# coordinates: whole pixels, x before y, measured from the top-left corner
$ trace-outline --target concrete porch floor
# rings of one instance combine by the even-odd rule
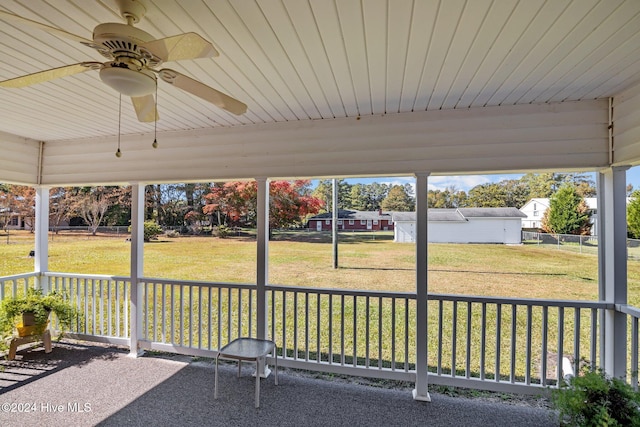
[[[260,409],[254,408],[254,381],[252,364],[244,364],[242,377],[237,379],[237,365],[221,363],[219,377],[219,399],[213,400],[214,365],[211,360],[177,356],[148,355],[138,358],[128,357],[127,349],[84,342],[65,341],[54,344],[53,353],[46,354],[43,347],[38,346],[19,351],[15,361],[1,360],[0,364],[4,369],[0,373],[0,426],[29,426],[36,425],[59,426],[167,426],[171,425],[190,426],[378,426],[554,426],[558,424],[556,414],[548,409],[529,404],[509,404],[478,398],[453,397],[431,392],[432,403],[417,402],[412,399],[410,389],[392,389],[354,383],[342,380],[328,380],[284,369],[280,370],[278,387],[274,383],[273,376],[262,380]]]

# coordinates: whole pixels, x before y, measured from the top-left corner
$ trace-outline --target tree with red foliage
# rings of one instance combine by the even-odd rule
[[[205,196],[206,204],[203,208],[204,213],[212,216],[218,214],[218,224],[240,225],[255,226],[256,222],[257,198],[257,185],[255,181],[240,182],[215,183],[210,192]],[[307,215],[317,213],[323,204],[322,200],[311,195],[309,180],[297,180],[295,181],[274,181],[270,183],[269,191],[270,195],[269,222],[271,228],[281,228],[299,225]]]

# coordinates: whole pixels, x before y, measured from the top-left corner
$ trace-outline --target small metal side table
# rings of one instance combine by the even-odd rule
[[[223,358],[223,359],[238,360],[238,377],[240,376],[242,361],[252,361],[256,363],[255,407],[258,408],[259,404],[261,367],[264,366],[266,356],[272,353],[275,359],[275,385],[278,385],[277,358],[277,347],[273,341],[246,337],[248,338],[238,338],[221,348],[216,357],[215,369],[214,399],[218,398],[218,359]],[[265,372],[267,377],[269,372]]]

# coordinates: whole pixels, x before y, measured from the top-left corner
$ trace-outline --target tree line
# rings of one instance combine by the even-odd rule
[[[429,208],[492,207],[521,207],[532,198],[550,198],[550,206],[542,220],[542,231],[566,234],[588,234],[590,225],[588,209],[584,202],[584,197],[594,197],[596,193],[595,185],[588,175],[569,173],[528,173],[517,179],[506,179],[498,182],[477,185],[467,192],[451,186],[444,189],[429,189],[427,195]],[[228,182],[158,184],[146,186],[145,220],[167,227],[179,228],[184,232],[198,233],[207,227],[220,226],[239,226],[256,227],[257,186],[255,181]],[[117,186],[99,186],[95,187],[56,187],[50,189],[50,226],[56,230],[63,223],[86,226],[94,235],[99,226],[129,226],[131,211],[131,191],[129,187]],[[332,210],[333,180],[320,180],[314,188],[310,180],[272,181],[269,187],[269,223],[271,228],[286,228],[303,226],[307,217]],[[367,211],[415,211],[415,198],[411,184],[398,185],[374,182],[350,184],[340,178],[337,182],[339,209]],[[35,188],[0,183],[0,226],[6,230],[14,214],[19,214],[26,228],[33,229],[35,217]],[[628,185],[627,193],[632,197],[628,207],[628,228],[631,237],[640,237],[640,193]]]

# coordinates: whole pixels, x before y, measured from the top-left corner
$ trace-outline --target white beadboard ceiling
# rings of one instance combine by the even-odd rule
[[[422,111],[608,98],[640,81],[640,0],[207,0],[148,0],[147,14],[137,26],[158,38],[194,31],[211,41],[221,54],[218,58],[181,61],[167,65],[247,103],[248,112],[238,117],[159,81],[157,132],[182,131],[278,122],[304,121]],[[96,71],[91,71],[22,89],[0,88],[0,132],[41,141],[52,141],[111,136],[118,134],[118,94],[101,82]],[[104,61],[95,50],[34,28],[0,21],[0,80],[83,61]],[[0,0],[0,9],[91,39],[93,28],[102,22],[123,22],[113,0]],[[123,99],[122,135],[154,132],[154,123],[139,123],[128,99]]]

